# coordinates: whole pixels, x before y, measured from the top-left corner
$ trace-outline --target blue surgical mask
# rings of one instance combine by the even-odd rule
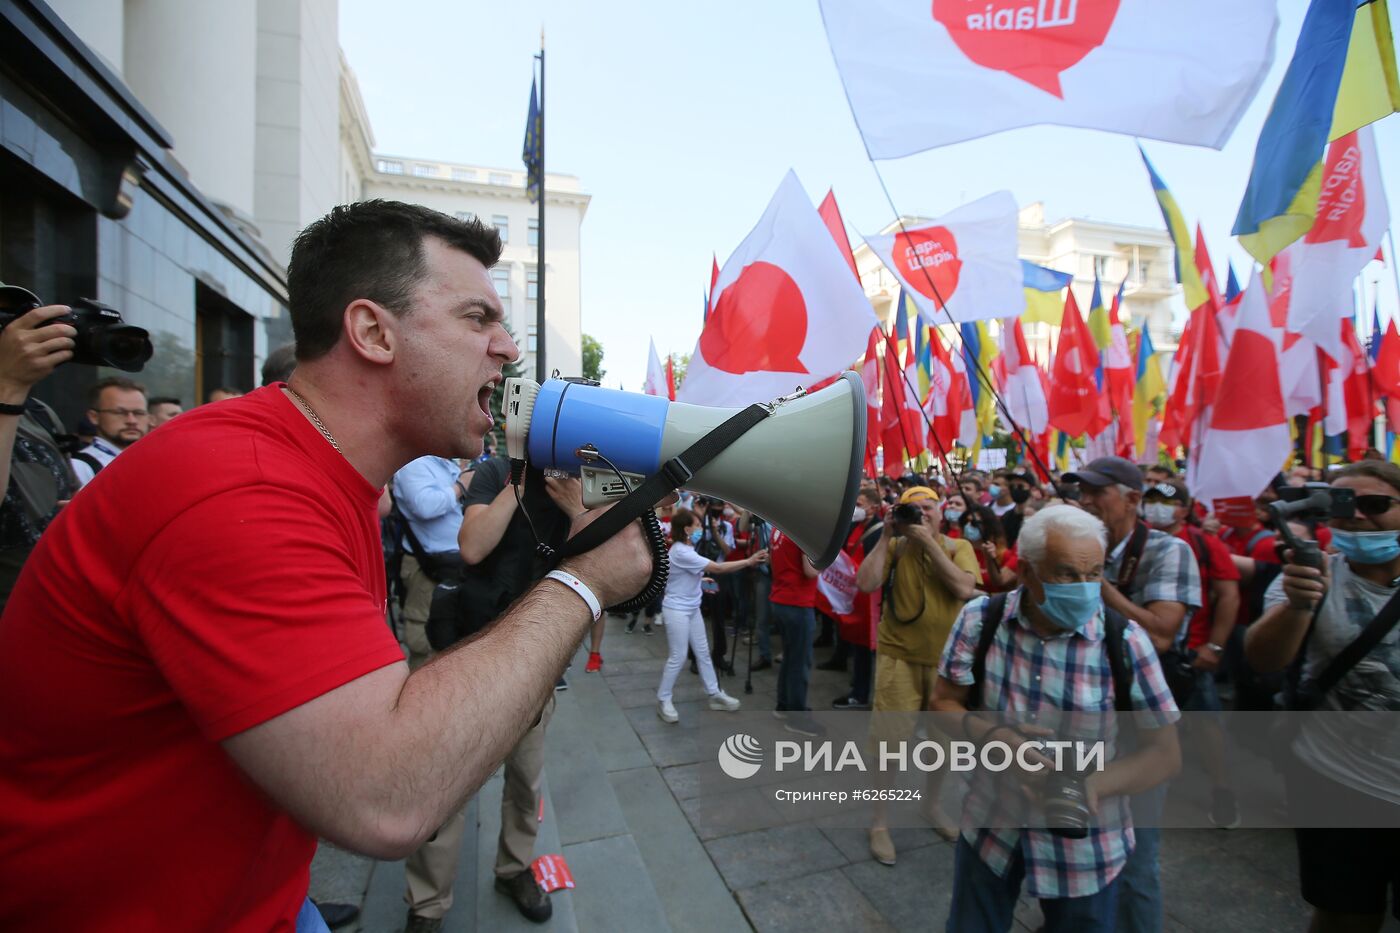
[[[965,511],[958,509],[947,509],[944,513],[945,519],[951,523],[956,524],[963,515]]]
[[[702,540],[703,534],[703,529],[696,529],[690,533],[689,540],[692,545],[698,544]]]
[[[1370,565],[1385,564],[1400,556],[1400,539],[1394,531],[1354,532],[1333,529],[1332,534],[1332,542],[1345,558],[1357,564]]]
[[[971,543],[979,543],[982,539],[982,533],[979,527],[975,525],[969,524],[963,528],[963,534],[966,540]]]
[[[995,484],[989,485],[988,491],[989,495],[994,499],[1000,496],[1002,489],[1001,485]]]
[[[1044,591],[1044,600],[1038,607],[1054,625],[1066,631],[1079,631],[1092,619],[1099,609],[1102,600],[1100,583],[1096,581],[1056,584],[1048,583],[1042,584]]]

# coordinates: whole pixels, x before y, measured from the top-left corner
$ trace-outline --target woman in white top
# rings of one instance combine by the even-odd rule
[[[702,580],[705,576],[735,572],[767,561],[768,551],[760,550],[744,560],[713,562],[697,554],[694,545],[702,533],[699,517],[687,509],[677,508],[672,516],[671,527],[672,546],[669,553],[670,571],[662,606],[669,649],[669,654],[658,689],[658,715],[665,722],[678,723],[678,715],[672,702],[673,687],[685,660],[688,647],[693,650],[712,710],[737,711],[741,702],[720,690],[711,658],[701,611]]]

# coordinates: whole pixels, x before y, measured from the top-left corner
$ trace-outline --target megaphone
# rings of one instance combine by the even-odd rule
[[[683,481],[685,489],[724,500],[758,514],[791,538],[820,570],[834,561],[849,533],[865,447],[866,407],[863,383],[854,372],[845,372],[832,384],[814,393],[798,392],[765,404],[769,413]],[[745,409],[715,408],[670,401],[661,397],[610,389],[579,380],[551,378],[542,385],[530,379],[508,378],[505,383],[505,431],[509,458],[540,468],[580,475],[585,506],[593,508],[619,499]]]

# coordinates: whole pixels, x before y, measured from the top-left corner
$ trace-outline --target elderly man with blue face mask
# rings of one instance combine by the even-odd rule
[[[1101,593],[1108,532],[1097,518],[1073,506],[1049,506],[1025,520],[1019,540],[1021,585],[1010,593],[969,602],[955,624],[941,662],[932,709],[961,717],[965,737],[977,743],[1002,742],[1018,753],[1021,745],[1036,738],[1037,728],[1012,724],[1042,722],[1061,713],[1133,712],[1138,728],[1135,749],[1110,752],[1107,767],[1086,777],[1083,788],[1091,811],[1114,819],[1093,822],[1079,839],[1036,828],[1005,828],[1023,825],[1000,809],[1006,802],[975,789],[967,795],[956,853],[953,896],[948,931],[1009,931],[1022,884],[1041,901],[1046,931],[1114,931],[1120,878],[1135,843],[1127,797],[1168,780],[1181,764],[1174,722],[1179,716],[1148,635],[1141,626],[1107,607]],[[1034,795],[1043,793],[1045,771],[1023,774]]]

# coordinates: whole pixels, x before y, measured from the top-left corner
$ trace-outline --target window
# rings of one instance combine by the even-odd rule
[[[531,321],[527,328],[527,345],[526,350],[530,353],[536,353],[538,341],[537,338],[537,325]]]
[[[433,177],[437,175],[437,166],[418,163],[413,165],[413,175],[420,177]]]
[[[382,159],[377,161],[377,169],[382,173],[400,175],[404,173],[403,163],[396,160],[386,160]]]
[[[1140,261],[1140,281],[1147,282],[1151,275],[1152,263],[1149,261],[1144,259]]]
[[[527,287],[526,291],[527,307],[528,313],[533,321],[536,311],[536,305],[538,293],[538,269],[531,268],[527,270],[526,277],[526,283]]]
[[[539,221],[537,216],[528,219],[527,224],[527,241],[529,246],[534,247],[538,247],[539,233]]]
[[[477,174],[474,169],[458,168],[455,167],[451,169],[451,177],[453,181],[467,182],[476,180]]]
[[[488,181],[491,185],[508,186],[512,183],[512,178],[509,173],[495,172],[490,172]]]
[[[1095,274],[1101,279],[1106,279],[1108,276],[1108,270],[1110,257],[1101,255],[1093,257],[1093,263]]]
[[[510,276],[509,269],[497,266],[492,268],[491,275],[498,297],[501,298],[502,302],[508,304],[510,297]]]
[[[470,222],[476,219],[474,212],[466,211],[457,211],[454,216],[460,221],[466,222]]]
[[[492,223],[500,234],[500,238],[503,244],[509,242],[509,219],[507,215],[493,215]]]

